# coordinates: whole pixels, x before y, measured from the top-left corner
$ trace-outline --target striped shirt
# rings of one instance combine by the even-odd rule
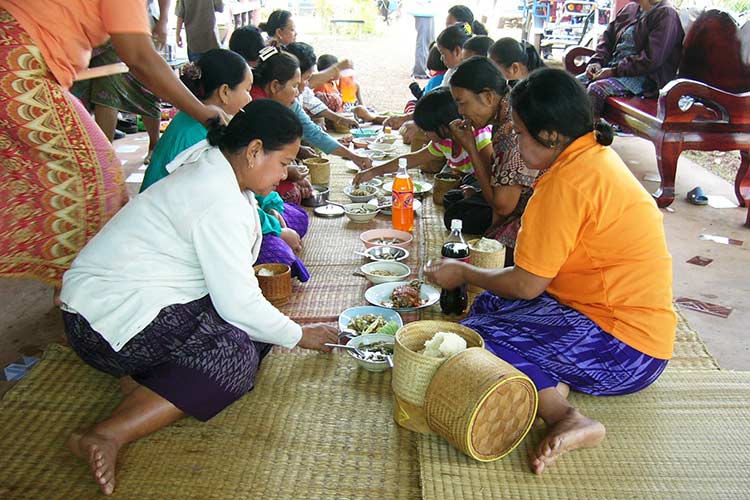
[[[433,155],[437,157],[445,157],[450,167],[465,173],[473,172],[474,169],[468,153],[450,139],[444,139],[438,142],[431,142],[428,147],[428,151]],[[478,152],[492,144],[492,126],[487,126],[478,130],[474,130],[474,134]]]

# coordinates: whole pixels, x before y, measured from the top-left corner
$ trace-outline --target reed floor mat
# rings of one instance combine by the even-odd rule
[[[137,442],[121,452],[114,498],[151,499],[323,499],[420,499],[416,437],[393,424],[389,373],[374,374],[357,369],[343,354],[292,353],[271,354],[263,363],[254,391],[205,424],[188,418]],[[118,385],[114,380],[87,367],[68,349],[57,345],[49,350],[38,366],[0,401],[0,429],[4,429],[0,446],[0,498],[94,498],[100,496],[87,466],[69,453],[64,443],[71,430],[89,425],[107,416],[120,399]]]
[[[695,372],[667,370],[653,386],[635,395],[616,397],[594,397],[572,394],[571,401],[587,415],[604,423],[607,428],[606,440],[597,448],[575,451],[565,455],[542,476],[536,476],[529,471],[527,459],[529,452],[540,442],[543,428],[531,433],[518,449],[497,462],[484,464],[468,459],[438,437],[420,437],[420,463],[423,498],[427,500],[532,499],[730,499],[747,498],[750,490],[750,389],[750,372],[699,371]]]

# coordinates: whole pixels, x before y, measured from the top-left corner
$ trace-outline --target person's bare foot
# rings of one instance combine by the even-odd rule
[[[555,463],[557,459],[565,453],[580,448],[588,448],[597,446],[605,437],[606,429],[600,422],[586,417],[572,407],[566,416],[553,425],[538,447],[535,455],[531,457],[531,469],[537,474],[541,474],[548,467]]]
[[[95,480],[105,495],[112,495],[115,484],[115,468],[119,447],[115,441],[89,430],[87,431],[77,431],[72,433],[67,442],[69,449],[78,457],[88,462],[94,476]]]

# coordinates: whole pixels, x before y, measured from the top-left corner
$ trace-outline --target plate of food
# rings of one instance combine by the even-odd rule
[[[432,184],[428,182],[424,181],[413,181],[415,195],[420,195],[424,194],[428,192],[432,189]],[[382,185],[382,189],[387,192],[392,192],[393,182],[392,180],[387,182]]]
[[[338,326],[340,331],[351,330],[356,333],[356,336],[373,333],[387,333],[395,336],[396,331],[403,326],[403,321],[399,313],[394,310],[381,307],[371,306],[360,306],[347,309],[340,314],[338,320]]]
[[[391,282],[373,286],[366,290],[365,295],[365,299],[371,304],[391,309],[402,312],[407,312],[431,306],[439,301],[440,296],[440,292],[432,286],[416,280],[411,281]]]

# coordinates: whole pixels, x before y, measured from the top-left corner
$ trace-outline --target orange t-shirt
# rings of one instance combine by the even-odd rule
[[[537,182],[524,214],[515,252],[515,264],[533,274],[552,279],[546,291],[560,302],[586,315],[604,330],[631,347],[655,358],[671,359],[676,327],[676,317],[672,305],[672,259],[667,249],[662,216],[650,194],[645,190],[614,151],[597,143],[594,134],[590,133],[577,139],[562,152],[550,169]]]
[[[43,59],[59,83],[67,89],[71,86],[77,72],[88,67],[92,49],[106,41],[111,33],[151,33],[145,0],[0,0],[0,7],[5,8],[21,25],[27,32],[41,52]]]

